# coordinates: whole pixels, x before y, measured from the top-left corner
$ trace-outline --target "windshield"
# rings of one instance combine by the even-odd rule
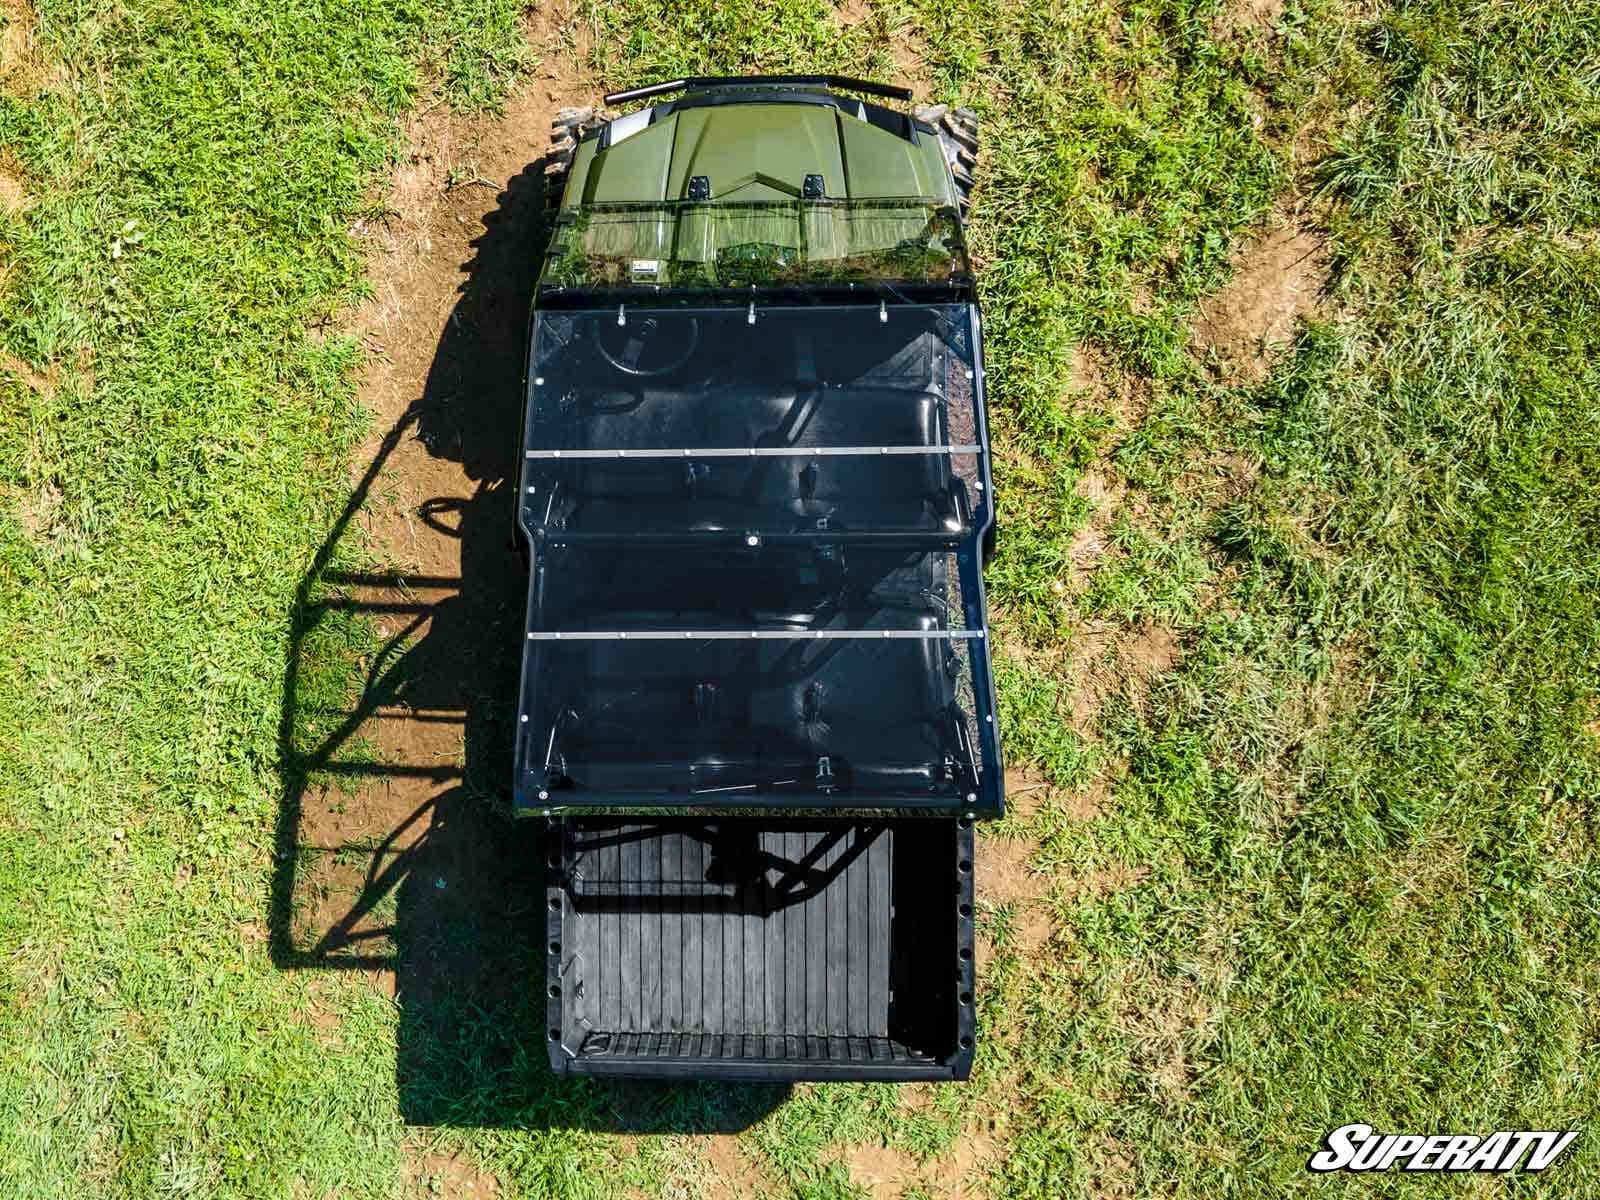
[[[663,286],[677,288],[713,288],[832,283],[945,283],[965,279],[970,273],[960,222],[955,210],[917,199],[741,201],[698,201],[592,205],[562,213],[550,245],[543,284],[560,287]]]

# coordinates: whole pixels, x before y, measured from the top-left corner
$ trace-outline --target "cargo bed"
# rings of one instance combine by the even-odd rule
[[[731,818],[637,820],[573,818],[551,821],[548,865],[548,1032],[551,1064],[560,1073],[748,1080],[867,1079],[892,1081],[965,1079],[971,1069],[973,1042],[972,820]]]

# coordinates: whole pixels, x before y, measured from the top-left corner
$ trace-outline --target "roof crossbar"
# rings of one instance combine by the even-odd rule
[[[527,450],[526,459],[621,459],[788,457],[851,456],[868,455],[967,455],[981,453],[982,447],[976,444],[941,444],[935,445],[879,446],[791,446],[771,447],[560,449]]]
[[[815,640],[858,639],[973,640],[982,640],[986,634],[981,629],[922,630],[709,630],[571,631],[536,631],[527,633],[527,640],[534,641],[677,640]]]

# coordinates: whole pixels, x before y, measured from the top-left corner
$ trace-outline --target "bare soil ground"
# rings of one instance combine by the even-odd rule
[[[702,1140],[699,1178],[702,1200],[754,1200],[775,1194],[777,1187],[761,1166],[740,1150],[737,1137],[730,1134],[711,1134]]]
[[[1315,308],[1328,279],[1328,268],[1324,238],[1304,227],[1290,214],[1275,217],[1265,232],[1241,248],[1234,258],[1234,275],[1227,284],[1202,304],[1196,325],[1201,347],[1214,353],[1230,383],[1255,383],[1266,377],[1271,349],[1291,338],[1299,322]]]
[[[925,1161],[896,1148],[879,1144],[839,1147],[833,1154],[845,1167],[852,1183],[863,1189],[874,1200],[893,1200],[909,1194],[936,1196],[951,1200],[968,1200],[987,1195],[985,1176],[999,1149],[999,1142],[987,1132],[970,1130],[960,1135],[943,1154]]]
[[[543,157],[557,108],[595,99],[558,44],[557,18],[543,14],[530,22],[529,37],[545,64],[508,96],[502,117],[463,118],[440,106],[419,116],[406,130],[407,147],[383,194],[384,216],[355,227],[371,248],[372,297],[353,317],[351,332],[368,352],[358,392],[375,430],[357,458],[352,481],[366,501],[357,514],[368,548],[388,569],[345,584],[353,601],[373,614],[385,643],[385,662],[371,666],[394,684],[349,732],[348,742],[370,744],[386,768],[357,786],[333,789],[302,804],[300,844],[309,848],[374,847],[366,854],[330,854],[317,890],[323,894],[311,925],[350,940],[385,930],[375,912],[345,913],[384,870],[428,841],[449,807],[467,824],[485,824],[458,801],[478,749],[467,743],[506,698],[492,689],[506,677],[523,587],[512,535],[512,500],[527,312],[541,243]],[[498,832],[491,822],[468,838],[453,839],[462,853],[438,864],[432,883],[459,903],[492,902],[501,880],[474,864]]]

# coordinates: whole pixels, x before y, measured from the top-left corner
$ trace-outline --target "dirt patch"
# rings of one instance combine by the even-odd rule
[[[53,366],[46,372],[42,373],[33,369],[26,363],[13,355],[0,353],[0,371],[15,378],[45,400],[54,400],[60,381],[59,370]]]
[[[703,1200],[751,1200],[777,1194],[778,1190],[760,1165],[751,1161],[741,1150],[736,1136],[729,1134],[713,1134],[700,1139],[702,1168],[700,1194]]]
[[[1070,384],[1074,390],[1098,396],[1109,392],[1108,373],[1104,359],[1090,344],[1080,342],[1074,346],[1069,373]]]
[[[851,1182],[864,1190],[876,1200],[893,1200],[903,1194],[907,1187],[915,1183],[920,1172],[917,1160],[905,1152],[883,1145],[850,1147],[839,1156],[847,1169]]]
[[[1117,368],[1108,354],[1092,343],[1080,342],[1074,348],[1069,367],[1069,389],[1063,399],[1068,405],[1083,403],[1112,417],[1118,430],[1118,442],[1141,423],[1148,413],[1153,398],[1150,381]],[[1115,442],[1104,449],[1107,454],[1115,447]]]
[[[1130,670],[1147,679],[1170,670],[1180,659],[1181,650],[1175,633],[1165,626],[1152,624],[1136,628],[1126,640],[1118,643],[1118,659]]]
[[[1127,490],[1120,477],[1098,465],[1089,469],[1081,476],[1074,490],[1091,505],[1087,522],[1073,535],[1067,551],[1070,573],[1063,586],[1076,595],[1086,588],[1095,570],[1110,549],[1111,528],[1122,508]]]
[[[1265,379],[1272,347],[1289,339],[1302,319],[1314,310],[1329,278],[1325,239],[1291,219],[1280,219],[1278,224],[1239,250],[1233,258],[1233,276],[1224,287],[1202,302],[1195,326],[1200,347],[1216,356],[1228,382],[1249,384]]]
[[[1030,771],[1018,769],[1010,769],[1005,772],[1004,785],[1005,804],[1007,816],[1026,822],[1032,820],[1050,800],[1051,788],[1047,782]]]
[[[9,213],[19,212],[27,205],[28,193],[23,181],[23,173],[9,153],[0,152],[0,208]]]
[[[915,1113],[925,1112],[935,1107],[937,1094],[936,1085],[919,1083],[901,1084],[896,1091],[899,1106],[908,1112]]]
[[[855,28],[869,20],[873,14],[873,7],[865,0],[845,0],[845,2],[837,6],[834,11],[834,17],[840,26],[847,29]]]
[[[994,960],[994,943],[988,935],[979,932],[975,937],[975,968],[980,980]]]
[[[408,1150],[404,1179],[404,1196],[439,1197],[449,1200],[491,1200],[501,1194],[498,1181],[458,1155],[434,1151],[415,1157]]]
[[[1269,36],[1274,32],[1285,8],[1285,0],[1224,0],[1212,22],[1212,38],[1220,42],[1254,31]]]
[[[59,487],[52,481],[47,481],[44,485],[21,497],[16,509],[19,522],[25,533],[36,542],[43,544],[52,541],[60,531],[58,521],[64,497]]]
[[[1077,875],[1069,882],[1068,891],[1071,896],[1097,898],[1129,889],[1149,876],[1149,867],[1115,864],[1109,867]]]
[[[1124,1011],[1121,1023],[1134,1040],[1133,1060],[1157,1092],[1171,1098],[1183,1098],[1195,1074],[1189,1060],[1189,1048],[1194,1040],[1219,1018],[1220,1008],[1203,993],[1199,984],[1187,977],[1163,982],[1160,986],[1145,989],[1149,999]],[[1216,985],[1225,987],[1225,979],[1218,979]]]
[[[1054,923],[1049,913],[1037,905],[1025,908],[1013,928],[1013,948],[1018,959],[1025,964],[1033,962],[1053,937],[1055,930]]]
[[[1080,629],[1070,652],[1067,672],[1071,682],[1072,705],[1068,724],[1086,740],[1098,741],[1097,725],[1101,708],[1109,697],[1123,695],[1135,709],[1142,709],[1152,684],[1181,661],[1181,645],[1174,630],[1158,624],[1124,627],[1101,621],[1088,621]]]
[[[1000,1155],[1001,1141],[991,1132],[970,1130],[962,1133],[948,1149],[937,1158],[922,1162],[906,1152],[880,1144],[837,1148],[831,1157],[845,1165],[852,1183],[864,1190],[875,1200],[892,1200],[908,1194],[924,1194],[945,1197],[949,1200],[977,1200],[988,1195],[985,1179],[989,1169]]]
[[[1049,878],[1033,869],[1031,860],[1038,847],[1029,839],[1007,838],[1003,839],[984,839],[980,846],[975,884],[978,900],[989,905],[1001,905],[1038,899],[1048,891]]]
[[[973,1200],[987,1195],[985,1178],[989,1169],[996,1159],[1000,1148],[999,1140],[987,1133],[964,1133],[937,1165],[935,1176],[945,1181],[945,1194],[953,1200]]]
[[[867,0],[846,0],[834,8],[833,19],[847,33],[859,30],[868,38],[872,48],[888,60],[889,70],[885,73],[879,68],[878,73],[886,82],[911,89],[919,101],[926,100],[929,82],[926,68],[927,46],[915,23],[903,15],[875,9]]]
[[[1126,1144],[1108,1137],[1100,1137],[1092,1144],[1088,1153],[1090,1178],[1089,1194],[1099,1200],[1130,1200],[1136,1193],[1135,1183],[1136,1173],[1134,1154]]]
[[[1065,794],[1061,804],[1062,811],[1072,820],[1082,822],[1096,819],[1107,808],[1110,797],[1110,784],[1102,776],[1086,786],[1071,790]]]
[[[65,73],[61,65],[45,50],[38,33],[37,16],[33,6],[25,0],[0,0],[0,91],[24,98],[65,81]]]

